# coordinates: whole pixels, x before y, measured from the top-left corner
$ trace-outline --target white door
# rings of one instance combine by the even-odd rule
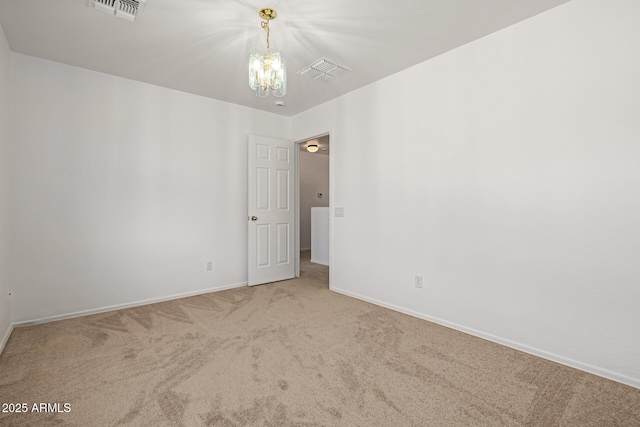
[[[250,286],[293,278],[294,270],[294,142],[252,135],[249,137],[248,158],[248,282]]]

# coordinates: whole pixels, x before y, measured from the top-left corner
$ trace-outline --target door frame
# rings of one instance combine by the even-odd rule
[[[300,144],[307,141],[329,135],[330,150],[329,148],[329,246],[329,289],[332,289],[333,253],[333,244],[334,240],[333,231],[333,207],[334,203],[333,170],[334,136],[331,128],[308,136],[297,137],[293,138],[295,145],[295,163],[294,167],[295,171],[294,182],[295,182],[294,197],[295,211],[294,215],[295,239],[294,243],[295,255],[295,260],[294,273],[296,278],[300,277],[300,175],[299,162]]]

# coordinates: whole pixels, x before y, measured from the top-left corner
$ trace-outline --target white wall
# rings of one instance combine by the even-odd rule
[[[324,154],[301,151],[299,158],[300,184],[300,246],[301,250],[307,250],[311,248],[311,207],[329,207],[329,156]],[[318,198],[318,193],[322,193],[324,197]]]
[[[576,0],[294,117],[294,139],[332,128],[332,205],[345,207],[345,218],[333,218],[332,289],[440,322],[512,346],[640,387],[640,274],[640,48],[640,2],[633,0]],[[414,275],[424,275],[424,289],[414,288]]]
[[[216,289],[247,283],[247,138],[250,133],[288,138],[291,119],[243,107],[18,54],[12,53],[14,107],[12,112],[13,126],[12,210],[13,214],[11,276],[14,285],[13,322],[24,322]],[[205,260],[213,260],[214,272],[205,272]]]
[[[10,50],[3,30],[0,25],[0,352],[2,350],[11,330],[10,309],[8,299],[9,289],[8,258],[9,260],[8,232],[9,224],[8,220],[9,210],[9,141],[10,135],[9,131],[10,121]]]

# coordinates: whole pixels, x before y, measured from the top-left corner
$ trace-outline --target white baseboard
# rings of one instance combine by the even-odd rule
[[[9,338],[13,330],[13,325],[10,325],[9,327],[0,341],[0,353],[1,355]]]
[[[320,261],[312,259],[310,259],[310,262],[313,263],[319,264],[327,266],[329,266],[329,263],[324,261]]]
[[[147,305],[167,301],[173,300],[220,291],[247,286],[247,282],[243,282],[219,287],[173,295],[165,297],[151,299],[115,305],[94,309],[75,312],[43,318],[16,322],[12,323],[14,327],[26,326],[45,323],[78,317],[106,312],[128,308]]]
[[[640,389],[640,379],[634,378],[605,369],[594,366],[529,346],[480,331],[405,308],[367,297],[358,294],[333,287],[331,290],[344,295],[358,299],[434,323],[462,332],[542,358],[583,371]]]

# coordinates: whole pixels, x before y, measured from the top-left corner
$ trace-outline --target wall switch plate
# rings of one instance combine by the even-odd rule
[[[213,262],[211,260],[207,260],[209,261],[206,261],[206,271],[212,271],[213,269]]]
[[[344,217],[344,207],[336,207],[335,210],[335,217]]]
[[[416,288],[420,288],[420,290],[423,286],[423,276],[419,275],[417,275],[416,274],[414,283]]]

